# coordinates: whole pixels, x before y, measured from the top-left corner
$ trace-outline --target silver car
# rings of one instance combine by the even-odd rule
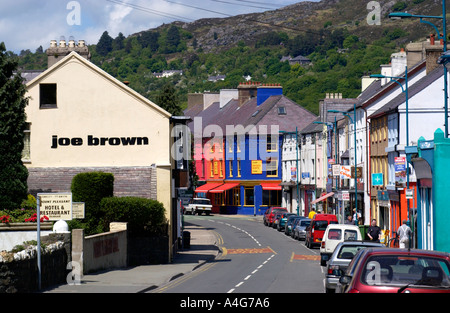
[[[293,238],[296,239],[301,240],[305,240],[306,236],[306,227],[308,227],[310,225],[311,221],[311,219],[307,218],[303,218],[305,219],[301,219],[294,227],[293,232]]]
[[[365,248],[370,247],[385,247],[383,244],[379,243],[363,241],[345,241],[338,244],[330,258],[327,262],[327,270],[325,274],[325,289],[326,293],[334,293],[338,282],[340,277],[344,274],[349,264],[358,251]]]

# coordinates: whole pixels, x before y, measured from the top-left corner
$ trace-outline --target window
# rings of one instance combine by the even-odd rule
[[[233,177],[233,161],[231,160],[229,160],[229,177]]]
[[[263,205],[274,206],[280,206],[281,204],[281,190],[263,190],[262,197],[263,195],[263,199],[262,203]]]
[[[249,187],[244,189],[244,198],[245,202],[244,205],[247,206],[253,206],[254,204],[254,191],[253,187]]]
[[[272,135],[268,135],[267,138],[266,152],[267,151],[277,151],[277,143],[276,138],[277,136],[272,137]]]
[[[56,108],[57,106],[57,85],[55,84],[40,84],[40,107],[41,109],[50,108]]]
[[[269,176],[278,176],[278,163],[276,159],[268,158],[266,161],[266,175]]]
[[[286,112],[286,108],[284,107],[278,107],[278,115],[284,115],[288,114]]]
[[[30,138],[31,136],[30,123],[26,123],[25,129],[24,132],[24,147],[22,153],[22,159],[28,161],[31,159],[31,148],[30,143],[31,145]]]
[[[237,177],[241,177],[241,161],[239,160],[237,160]]]

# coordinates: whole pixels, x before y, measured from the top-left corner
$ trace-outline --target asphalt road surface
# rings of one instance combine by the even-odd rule
[[[215,259],[191,273],[169,283],[155,291],[162,293],[299,293],[324,293],[324,268],[319,265],[319,248],[309,249],[305,246],[303,241],[295,240],[281,232],[263,225],[261,216],[227,216],[223,215],[197,216],[186,215],[185,222],[203,227],[213,232],[217,239],[218,246],[222,249],[222,254]]]

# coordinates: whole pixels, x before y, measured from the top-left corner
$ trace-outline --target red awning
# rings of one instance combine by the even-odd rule
[[[212,189],[217,187],[223,184],[222,182],[210,182],[196,188],[195,193],[207,192]]]
[[[261,183],[261,185],[263,190],[282,190],[282,186],[281,188],[280,182],[263,182],[265,183]]]
[[[329,193],[321,197],[316,199],[317,200],[312,201],[311,204],[314,204],[324,200],[329,197],[335,194],[332,192]]]
[[[220,193],[233,188],[239,185],[239,182],[232,182],[234,183],[228,182],[230,183],[226,183],[211,190],[208,192],[215,193]]]

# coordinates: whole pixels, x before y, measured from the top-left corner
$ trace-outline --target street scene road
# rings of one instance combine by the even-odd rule
[[[309,249],[305,246],[303,241],[296,240],[275,229],[263,225],[261,216],[241,216],[235,217],[215,215],[207,216],[192,216],[188,215],[183,217],[185,223],[194,224],[205,228],[214,233],[217,238],[217,244],[222,252],[215,260],[188,275],[173,281],[153,291],[158,293],[290,293],[324,293],[324,274],[319,262],[319,248]]]

